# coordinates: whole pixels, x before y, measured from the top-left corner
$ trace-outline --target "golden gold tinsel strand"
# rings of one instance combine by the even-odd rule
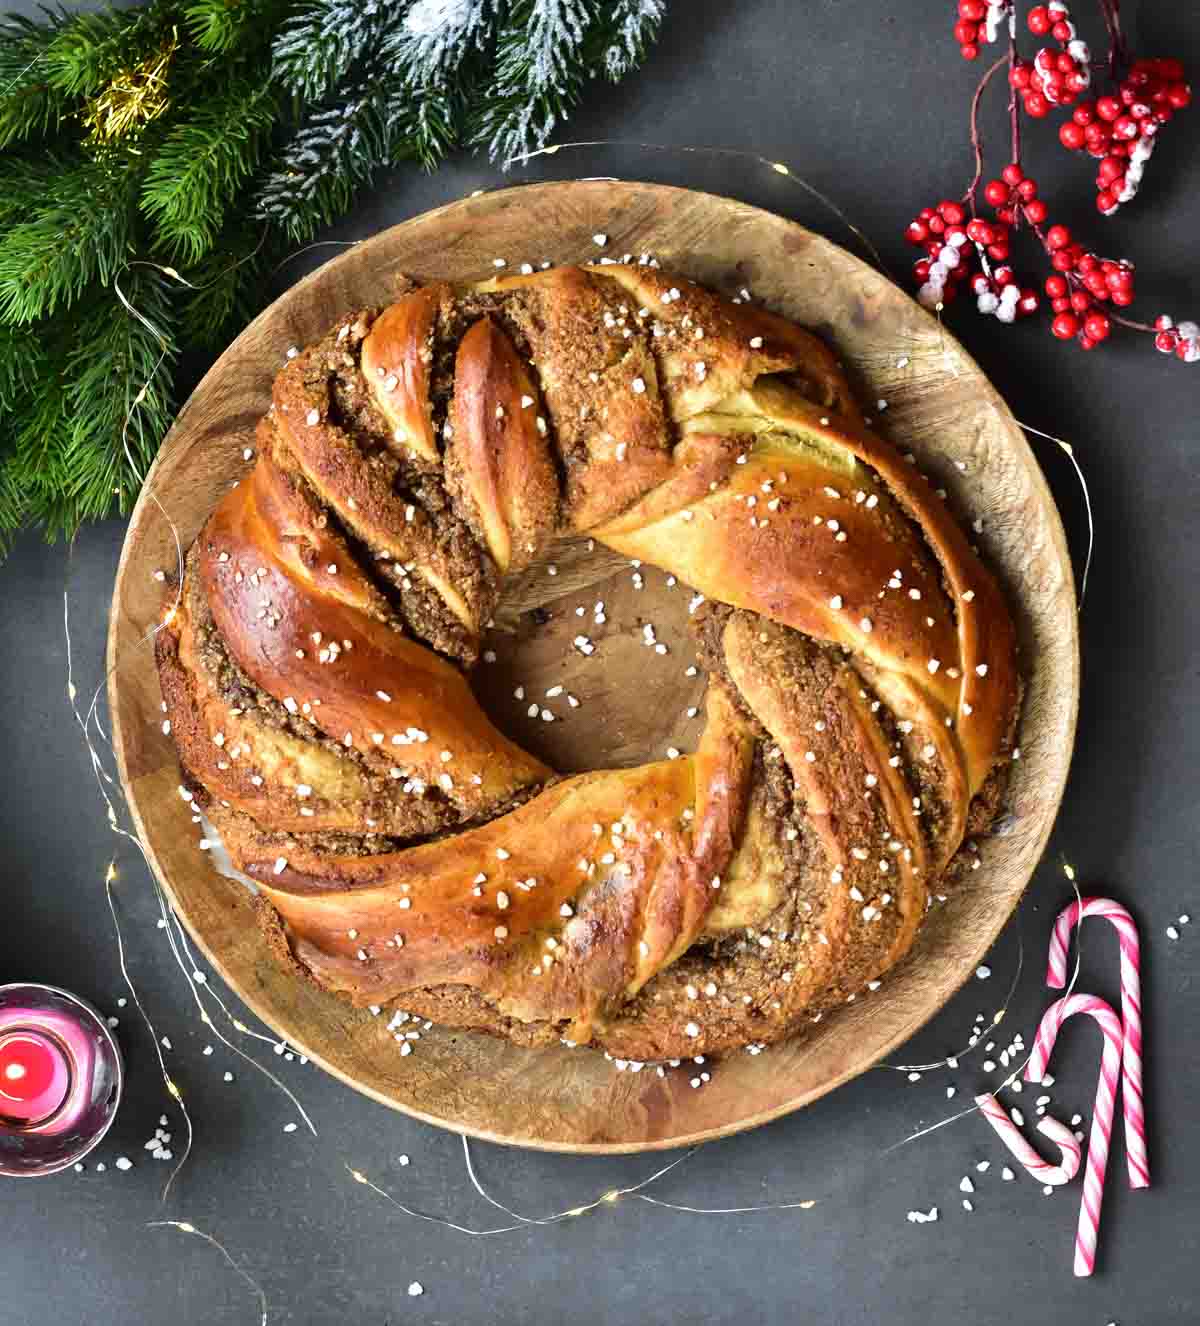
[[[111,145],[129,138],[136,139],[148,124],[166,112],[171,104],[167,94],[167,74],[178,46],[178,33],[173,28],[170,37],[161,47],[127,70],[119,71],[98,94],[89,100],[81,113],[81,119],[93,144]]]

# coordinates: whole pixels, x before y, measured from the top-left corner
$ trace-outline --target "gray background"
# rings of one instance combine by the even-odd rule
[[[1192,1148],[1200,1070],[1196,1041],[1200,889],[1196,888],[1197,576],[1198,370],[1156,355],[1145,340],[1127,337],[1090,356],[1053,342],[1043,326],[1008,329],[959,307],[951,319],[1023,421],[1073,439],[1090,480],[1099,539],[1084,623],[1084,694],[1073,774],[1048,857],[992,959],[993,980],[971,983],[902,1055],[905,1060],[939,1058],[963,1044],[975,1014],[998,1006],[1023,936],[1030,957],[1006,1028],[1030,1034],[1047,999],[1040,978],[1049,922],[1067,894],[1056,861],[1065,855],[1089,886],[1128,901],[1144,933],[1147,1092],[1154,1188],[1130,1194],[1119,1146],[1109,1173],[1099,1275],[1077,1282],[1069,1271],[1079,1185],[1046,1199],[1031,1181],[999,1182],[1004,1155],[985,1124],[972,1117],[884,1156],[885,1149],[949,1112],[944,1087],[955,1081],[959,1104],[986,1081],[977,1059],[909,1085],[903,1074],[877,1069],[795,1117],[707,1148],[651,1191],[664,1200],[725,1207],[819,1197],[813,1211],[716,1217],[680,1214],[630,1200],[556,1227],[476,1240],[404,1216],[346,1178],[344,1161],[364,1169],[413,1206],[486,1226],[497,1216],[468,1189],[459,1140],[371,1104],[313,1068],[265,1057],[304,1098],[322,1136],[281,1132],[295,1111],[272,1087],[222,1051],[211,1056],[162,938],[144,868],[108,832],[64,694],[63,586],[71,589],[81,683],[99,681],[110,587],[124,528],[117,520],[85,531],[70,552],[26,536],[0,572],[6,627],[0,653],[0,728],[9,771],[0,800],[7,924],[0,928],[2,978],[61,982],[112,1012],[122,988],[100,877],[115,845],[123,873],[117,889],[134,971],[197,1119],[196,1152],[165,1209],[157,1199],[166,1168],[141,1149],[167,1105],[146,1031],[123,1009],[120,1032],[131,1072],[125,1106],[100,1152],[109,1170],[5,1185],[0,1258],[0,1322],[250,1323],[258,1319],[248,1288],[207,1245],[145,1223],[169,1215],[214,1232],[269,1293],[272,1322],[667,1322],[1002,1323],[1141,1326],[1198,1319],[1200,1175]],[[780,0],[675,1],[650,65],[616,91],[599,89],[570,125],[571,135],[733,145],[787,160],[835,197],[902,272],[911,256],[900,236],[915,208],[959,191],[970,173],[965,114],[974,76],[955,53],[948,1],[884,6]],[[1060,221],[1076,222],[1107,251],[1140,259],[1138,312],[1197,316],[1197,108],[1167,130],[1137,205],[1102,223],[1091,208],[1091,162],[1062,153],[1049,131],[1032,134],[1029,158]],[[484,1182],[530,1215],[561,1209],[649,1173],[655,1161],[554,1157],[476,1146]],[[356,237],[495,180],[482,161],[461,159],[431,178],[407,171],[383,182],[337,232]],[[759,172],[664,162],[645,174],[743,193],[840,235],[835,224]],[[1200,64],[1200,13],[1194,5],[1144,4],[1139,49]],[[1069,1032],[1056,1065],[1055,1112],[1089,1111],[1098,1057],[1094,1030]],[[1055,448],[1035,442],[1077,551],[1084,545],[1079,490]],[[1084,986],[1115,998],[1116,942],[1091,930]],[[958,1180],[969,1170],[978,1182],[973,1215],[962,1211]],[[1163,929],[1185,910],[1199,917],[1174,944]],[[905,1212],[937,1204],[938,1224],[908,1224]],[[137,1162],[126,1174],[111,1165],[124,1152]]]

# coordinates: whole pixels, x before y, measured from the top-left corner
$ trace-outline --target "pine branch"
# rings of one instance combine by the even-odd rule
[[[73,97],[91,96],[124,64],[144,53],[154,41],[169,30],[173,6],[159,2],[137,9],[119,11],[75,12],[62,25],[43,56],[47,79],[51,87]]]
[[[389,134],[385,108],[389,89],[378,81],[371,86],[359,84],[347,89],[345,103],[327,105],[314,113],[281,152],[278,166],[260,187],[255,215],[281,229],[294,242],[304,242],[321,224],[327,224],[346,208],[358,187],[372,179],[376,171],[389,161]]]
[[[257,34],[268,35],[293,5],[287,0],[191,0],[184,10],[184,21],[191,38],[201,50],[210,53],[221,53],[244,47],[245,42],[255,40]]]
[[[385,7],[378,2],[365,4],[360,0],[308,0],[300,13],[286,24],[276,38],[273,47],[275,75],[289,91],[305,102],[320,102],[330,97],[341,83],[360,72],[360,66],[376,52],[382,31]]]
[[[397,20],[389,24],[382,43],[382,54],[413,88],[445,87],[469,55],[484,50],[493,32],[495,4],[491,0],[419,0],[405,13],[397,12]]]
[[[277,95],[265,69],[252,69],[231,79],[209,102],[202,103],[169,131],[150,163],[141,193],[141,210],[153,223],[158,243],[179,260],[192,265],[210,252],[228,211],[246,180],[252,175],[270,141],[278,110]]]
[[[188,276],[195,289],[183,296],[180,323],[181,344],[220,349],[232,333],[237,331],[262,309],[262,276],[278,256],[274,248],[267,248],[260,227],[250,228],[240,223],[226,228],[204,260],[189,270]]]
[[[63,457],[68,441],[68,424],[66,400],[60,362],[51,361],[35,393],[27,396],[6,429],[7,451],[0,469],[0,490],[5,494],[0,519],[0,539],[7,543],[9,535],[25,524],[37,520],[45,524],[49,533],[66,532],[59,519],[63,504],[61,495],[65,476]]]
[[[600,54],[606,76],[610,81],[617,82],[635,69],[644,61],[655,38],[666,11],[666,0],[618,0],[611,15],[600,26],[604,46]]]
[[[172,365],[177,353],[173,311],[164,279],[149,269],[125,270],[120,279],[123,295],[141,317],[133,316],[110,289],[97,291],[83,317],[78,320],[65,366],[67,407],[70,420],[62,460],[67,475],[62,488],[72,529],[82,520],[103,517],[115,508],[123,514],[130,509],[147,469],[170,424]]]
[[[595,12],[591,0],[515,0],[498,35],[494,89],[480,109],[474,141],[487,146],[492,160],[506,161],[546,142],[551,132],[578,98],[581,87],[588,73],[581,59],[585,37]]]
[[[130,174],[117,175],[101,161],[47,157],[40,165],[41,189],[23,196],[21,213],[29,218],[9,225],[0,235],[0,322],[27,324],[49,316],[70,305],[93,279],[107,284],[126,257],[131,244],[133,212],[131,197],[137,183]]]
[[[65,21],[63,14],[47,11],[45,22],[37,23],[20,15],[10,15],[0,20],[0,149],[29,138],[42,136],[58,125],[70,103],[49,86],[45,64],[46,53],[57,39]]]
[[[0,326],[0,416],[10,416],[18,409],[22,400],[34,394],[38,383],[48,370],[49,360],[42,337],[35,329],[24,327]]]

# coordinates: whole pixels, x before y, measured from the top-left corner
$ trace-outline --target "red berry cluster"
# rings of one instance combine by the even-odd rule
[[[1087,44],[1080,39],[1063,0],[1050,0],[1049,5],[1037,5],[1028,12],[1027,25],[1036,36],[1051,35],[1060,45],[1058,52],[1047,46],[1040,49],[1034,58],[1029,89],[1022,95],[1026,103],[1039,95],[1048,106],[1072,104],[1091,83],[1091,55]]]
[[[993,40],[1000,21],[1011,9],[1011,0],[966,0],[958,0],[957,10],[958,18],[954,28],[954,35],[959,44],[962,58],[974,61],[979,55],[981,42]]]
[[[1128,306],[1134,299],[1133,267],[1129,262],[1101,258],[1074,242],[1067,227],[1055,224],[1045,234],[1042,241],[1050,255],[1054,274],[1046,279],[1045,288],[1055,315],[1051,330],[1060,339],[1076,338],[1081,349],[1090,350],[1109,336],[1112,328],[1110,318],[1096,306],[1107,301],[1118,307]]]
[[[956,295],[959,286],[969,273],[971,256],[970,243],[966,228],[966,210],[960,203],[944,199],[934,208],[924,207],[907,228],[906,237],[910,243],[924,247],[927,257],[914,263],[914,275],[921,286],[917,297],[928,307],[949,303]]]
[[[1164,353],[1173,353],[1184,362],[1191,363],[1200,361],[1200,325],[1193,321],[1186,321],[1175,324],[1168,315],[1160,315],[1155,322],[1156,331],[1155,345],[1158,350]]]
[[[1060,141],[1070,150],[1085,150],[1100,160],[1097,178],[1097,208],[1107,216],[1135,195],[1159,129],[1178,111],[1190,105],[1192,95],[1181,62],[1171,59],[1137,61],[1114,95],[1081,103],[1059,130]]]
[[[951,303],[968,276],[979,310],[1007,322],[1036,311],[1040,302],[1034,290],[1020,287],[1011,268],[1006,265],[1010,249],[1011,227],[1014,217],[1011,210],[991,222],[978,217],[967,221],[966,209],[959,203],[945,199],[935,208],[924,208],[905,230],[908,241],[925,249],[927,256],[914,263],[914,274],[920,285],[918,300],[928,307]]]

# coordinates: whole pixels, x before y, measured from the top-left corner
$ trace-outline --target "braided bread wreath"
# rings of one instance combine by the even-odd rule
[[[393,1005],[441,1024],[482,1029],[527,1045],[562,1040],[645,1062],[777,1040],[875,981],[909,951],[932,897],[967,857],[963,841],[991,820],[1020,697],[1013,624],[998,587],[927,480],[863,423],[838,363],[820,340],[785,319],[644,265],[564,267],[467,286],[411,285],[388,309],[350,314],[278,373],[252,472],[220,502],[187,556],[179,606],[158,638],[157,663],[171,730],[189,786],[240,870],[257,882],[261,920],[274,953],[320,986],[362,1005]],[[679,577],[706,599],[690,623],[708,678],[705,728],[694,755],[562,778],[495,729],[466,679],[505,584],[565,533],[581,534]]]

